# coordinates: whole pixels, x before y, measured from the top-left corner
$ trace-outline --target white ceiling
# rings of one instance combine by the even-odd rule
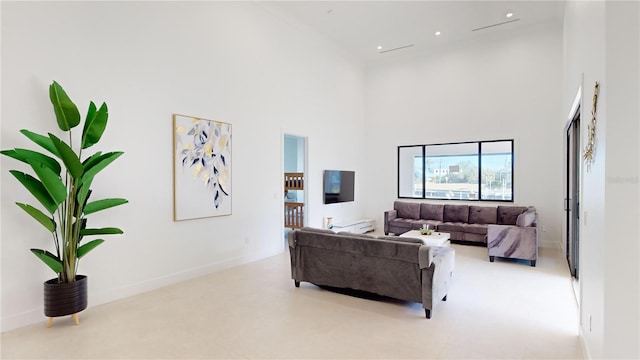
[[[366,62],[389,57],[401,53],[420,51],[439,44],[486,35],[491,32],[506,32],[543,22],[562,20],[564,6],[563,1],[270,1],[268,6],[312,28],[330,38],[350,53]],[[484,30],[471,31],[475,29],[508,21],[519,19],[507,24],[491,27]],[[399,50],[380,53],[382,51],[413,45]],[[513,17],[509,18],[505,16],[507,12],[513,12]],[[435,31],[441,31],[441,36],[435,36]],[[382,46],[382,50],[378,50],[377,46]]]

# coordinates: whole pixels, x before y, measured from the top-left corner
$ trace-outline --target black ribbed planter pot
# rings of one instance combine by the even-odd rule
[[[76,275],[76,282],[68,283],[59,283],[57,278],[49,280],[44,283],[44,312],[47,317],[56,317],[75,314],[87,308],[87,277],[83,275]]]

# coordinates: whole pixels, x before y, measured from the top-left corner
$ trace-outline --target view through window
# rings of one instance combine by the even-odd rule
[[[513,201],[513,140],[488,141],[442,144],[403,146],[398,146],[398,198],[406,198],[505,201]]]

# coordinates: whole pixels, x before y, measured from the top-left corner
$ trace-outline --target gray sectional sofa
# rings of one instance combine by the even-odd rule
[[[495,257],[516,259],[529,260],[531,266],[535,267],[538,255],[538,243],[536,227],[537,216],[534,208],[529,208],[517,217],[515,225],[504,225],[492,224],[488,226],[488,231],[487,235],[488,241],[488,253],[490,261],[494,263]]]
[[[486,244],[490,242],[488,238],[488,229],[490,225],[497,225],[512,226],[516,232],[518,217],[527,211],[534,216],[533,220],[526,224],[529,231],[535,233],[536,219],[535,208],[519,206],[478,206],[461,204],[457,205],[451,204],[436,204],[401,201],[395,201],[393,210],[385,211],[384,216],[384,234],[401,234],[410,230],[418,230],[425,224],[438,231],[450,233],[450,240]]]
[[[335,233],[329,230],[305,228],[289,232],[288,236],[291,264],[291,275],[296,287],[300,287],[300,282],[309,282],[317,285],[360,290],[407,301],[421,303],[425,311],[426,317],[430,318],[433,310],[440,302],[446,300],[452,277],[455,259],[455,250],[447,247],[430,247],[422,244],[419,239],[403,238],[392,236],[375,237],[368,235],[345,233]]]

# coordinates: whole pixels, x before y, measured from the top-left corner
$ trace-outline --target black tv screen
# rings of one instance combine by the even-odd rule
[[[324,191],[324,204],[338,203],[343,202],[349,202],[354,201],[355,173],[354,171],[324,170],[324,181],[323,185]]]

